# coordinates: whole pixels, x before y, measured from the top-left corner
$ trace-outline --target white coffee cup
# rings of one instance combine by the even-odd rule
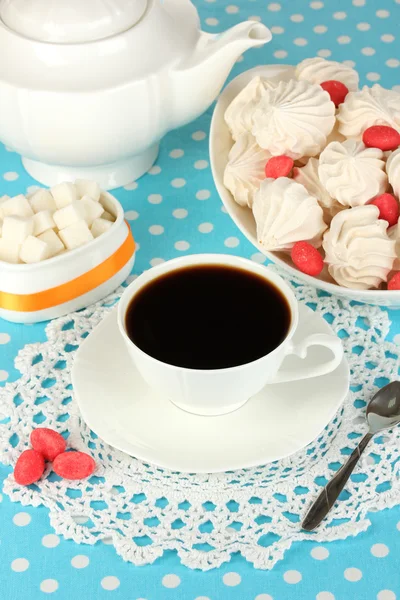
[[[269,269],[246,259],[228,255],[212,254],[186,256],[166,262],[145,272],[130,284],[123,294],[118,307],[118,325],[130,355],[136,367],[148,385],[161,395],[185,411],[200,415],[216,415],[228,413],[237,409],[268,384],[278,383],[315,377],[329,373],[337,368],[343,357],[343,350],[340,340],[332,334],[317,334],[309,335],[295,345],[292,339],[298,325],[298,303],[292,291],[282,278]],[[128,336],[125,324],[125,316],[132,299],[148,283],[169,272],[182,268],[204,264],[214,264],[231,266],[257,274],[275,285],[287,300],[291,313],[291,323],[285,339],[277,348],[268,354],[250,363],[222,369],[208,370],[195,369],[170,365],[150,356],[140,349]],[[280,368],[285,357],[291,353],[305,359],[308,347],[315,345],[324,346],[332,352],[332,358],[321,364],[285,371]],[[222,305],[215,310],[225,310]]]

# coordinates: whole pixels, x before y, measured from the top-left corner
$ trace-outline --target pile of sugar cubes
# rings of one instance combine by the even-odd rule
[[[0,199],[0,261],[11,263],[36,263],[81,246],[106,232],[112,225],[116,218],[114,205],[106,195],[102,194],[97,182],[86,180],[76,180],[75,183],[66,182],[58,184],[50,189],[41,189],[26,197],[22,194],[12,198],[5,196]]]

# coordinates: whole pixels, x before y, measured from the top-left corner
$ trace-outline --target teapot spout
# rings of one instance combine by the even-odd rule
[[[218,95],[237,58],[245,51],[251,48],[260,47],[270,41],[272,37],[270,30],[263,24],[253,21],[247,21],[238,24],[225,32],[218,34],[212,34],[201,32],[193,53],[182,60],[176,67],[173,74],[177,115],[180,124],[190,121],[206,110]]]

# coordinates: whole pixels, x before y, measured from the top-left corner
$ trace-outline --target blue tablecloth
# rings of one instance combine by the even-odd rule
[[[371,515],[372,526],[367,532],[353,539],[319,546],[311,542],[296,543],[281,562],[270,572],[257,571],[238,555],[218,570],[204,573],[191,571],[181,566],[175,554],[170,552],[153,565],[139,568],[123,562],[111,547],[99,542],[96,546],[79,546],[53,534],[45,508],[24,508],[0,496],[0,600],[36,600],[49,594],[56,599],[174,600],[400,600],[400,575],[398,561],[400,553],[400,507]],[[248,18],[260,19],[271,28],[274,35],[272,42],[264,48],[248,52],[235,66],[232,76],[261,63],[295,63],[307,57],[318,55],[353,64],[359,71],[362,84],[375,82],[400,91],[400,0],[281,0],[275,3],[264,0],[196,0],[204,29],[214,33]],[[170,134],[163,140],[157,165],[138,182],[115,192],[123,204],[139,247],[134,271],[139,272],[159,262],[185,253],[226,252],[251,257],[255,252],[223,211],[214,186],[208,163],[208,132],[212,111],[212,107],[194,123]],[[19,376],[13,365],[15,355],[23,345],[45,340],[44,325],[18,326],[0,320],[0,381],[13,380]],[[36,183],[23,170],[19,156],[0,147],[1,194],[17,195]],[[392,327],[391,336],[400,341],[400,314],[391,310]],[[9,470],[0,465],[0,479],[4,478]],[[298,571],[300,575],[290,577],[290,571]]]

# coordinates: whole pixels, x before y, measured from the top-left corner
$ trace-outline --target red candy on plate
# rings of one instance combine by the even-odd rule
[[[365,146],[377,148],[383,151],[389,151],[397,149],[400,145],[400,133],[390,126],[380,125],[375,125],[366,129],[363,134],[363,142]]]
[[[70,451],[58,455],[53,462],[53,469],[56,474],[66,479],[73,480],[79,480],[90,476],[95,471],[95,461],[91,456],[85,453],[76,451]]]
[[[14,478],[17,483],[21,485],[29,485],[39,480],[43,474],[45,467],[45,462],[43,457],[37,450],[30,449],[23,452],[18,459],[14,471]]]
[[[339,81],[335,80],[329,80],[321,83],[320,85],[323,89],[329,93],[330,97],[336,108],[342,103],[343,103],[349,91],[346,85]]]
[[[397,272],[389,281],[387,286],[388,290],[400,290],[400,272]]]
[[[33,430],[30,437],[31,444],[34,449],[42,454],[45,460],[52,461],[56,458],[56,456],[66,451],[66,440],[57,432],[47,428],[38,428]]]
[[[293,159],[285,155],[272,157],[266,164],[265,169],[265,174],[267,178],[271,178],[276,179],[280,177],[287,177],[290,173],[294,165]]]
[[[309,242],[303,241],[295,243],[291,251],[291,257],[296,267],[303,273],[313,276],[319,275],[322,271],[324,266],[322,257],[318,250],[312,246]]]
[[[393,195],[389,193],[385,193],[376,197],[368,203],[377,206],[380,212],[378,217],[388,222],[389,227],[396,225],[399,219],[399,203]]]

